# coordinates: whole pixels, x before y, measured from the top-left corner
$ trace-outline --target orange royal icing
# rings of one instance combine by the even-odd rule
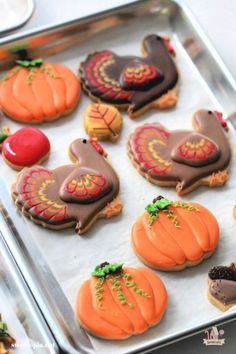
[[[63,65],[44,62],[41,67],[34,67],[32,72],[27,68],[17,66],[10,70],[5,78],[0,85],[0,105],[5,113],[15,120],[28,123],[38,123],[52,120],[70,111],[75,107],[80,95],[80,86],[79,81],[75,74],[69,69]],[[33,78],[29,80],[29,75]]]
[[[213,251],[217,246],[219,238],[219,227],[216,219],[210,211],[201,205],[193,202],[187,204],[197,208],[192,210],[185,208],[171,205],[167,208],[173,211],[178,220],[179,226],[177,227],[173,222],[171,218],[168,218],[166,213],[161,210],[152,225],[150,225],[148,212],[146,211],[141,215],[133,226],[132,231],[132,242],[137,255],[146,263],[155,267],[160,268],[180,266],[188,261],[195,262],[202,258],[205,254]]]
[[[154,272],[145,268],[137,268],[123,267],[123,273],[130,275],[129,281],[134,281],[138,288],[143,290],[147,295],[147,297],[143,296],[137,292],[131,287],[126,285],[124,277],[117,278],[128,303],[122,304],[118,297],[111,281],[114,275],[109,275],[104,281],[102,285],[102,298],[99,304],[96,294],[98,278],[93,276],[88,280],[83,283],[77,295],[76,310],[77,317],[83,327],[93,334],[99,337],[103,337],[107,339],[122,339],[130,336],[134,334],[140,334],[147,330],[150,326],[157,324],[161,319],[165,311],[167,304],[167,293],[164,284]]]

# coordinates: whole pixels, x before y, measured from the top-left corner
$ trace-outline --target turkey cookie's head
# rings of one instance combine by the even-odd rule
[[[231,263],[231,266],[215,266],[211,268],[208,274],[209,280],[209,288],[208,290],[209,298],[212,303],[223,311],[224,311],[236,304],[236,263]]]
[[[80,138],[72,142],[69,149],[70,155],[71,158],[73,162],[80,161],[81,157],[85,158],[83,159],[89,158],[90,161],[91,159],[91,155],[95,159],[98,154],[104,157],[108,156],[107,155],[101,144],[98,143],[96,139],[84,139]]]

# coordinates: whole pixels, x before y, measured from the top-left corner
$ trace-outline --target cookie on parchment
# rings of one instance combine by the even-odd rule
[[[47,62],[40,58],[29,60],[16,60],[16,66],[7,73],[0,83],[0,107],[5,114],[16,121],[33,124],[37,124],[46,121],[53,121],[61,117],[70,113],[76,106],[78,102],[80,94],[80,82],[74,73],[68,68],[61,64],[55,64]]]
[[[111,104],[119,108],[127,109],[129,117],[134,118],[151,108],[157,108],[164,109],[175,105],[177,101],[178,82],[179,77],[175,63],[173,59],[175,52],[168,38],[155,35],[150,35],[145,37],[142,44],[142,48],[144,52],[144,57],[126,56],[119,56],[109,50],[99,51],[89,55],[81,64],[80,69],[80,74],[82,87],[89,96],[97,102],[102,102]]]
[[[229,266],[215,266],[211,268],[208,274],[208,297],[211,303],[217,307],[222,311],[226,311],[236,304],[236,262],[232,262]]]
[[[2,144],[2,154],[4,159],[9,166],[16,170],[20,170],[25,167],[29,167],[35,164],[41,163],[47,159],[49,155],[50,151],[50,144],[49,140],[45,134],[40,130],[34,127],[26,127],[20,129],[14,133],[9,135],[4,140]]]
[[[227,172],[231,157],[231,151],[229,142],[225,134],[221,116],[218,112],[203,110],[199,110],[193,116],[193,126],[195,130],[191,131],[187,130],[169,130],[159,123],[149,123],[139,127],[131,134],[128,140],[128,154],[133,164],[141,175],[151,182],[160,186],[176,186],[176,191],[178,195],[183,195],[188,193],[202,185],[211,187],[220,186],[227,182],[228,176]]]
[[[95,222],[99,218],[108,218],[113,216],[119,214],[122,209],[122,205],[119,199],[119,179],[116,173],[106,158],[106,153],[100,145],[92,140],[78,139],[70,144],[69,153],[74,164],[61,166],[53,170],[48,169],[41,166],[34,166],[30,168],[25,168],[18,174],[16,182],[12,185],[12,196],[17,206],[22,212],[26,216],[36,223],[46,228],[58,230],[73,227],[75,227],[79,234],[86,232]]]
[[[98,103],[92,103],[86,108],[84,115],[84,124],[86,132],[88,133],[90,137],[96,139],[100,141],[105,140],[109,140],[114,142],[118,139],[122,126],[122,118],[120,112],[114,107],[110,105]]]
[[[143,214],[137,220],[132,228],[132,232],[131,241],[135,252],[142,262],[153,268],[165,271],[177,271],[197,265],[205,259],[211,256],[217,246],[219,238],[219,228],[217,220],[209,210],[201,205],[194,202],[172,201],[164,197],[160,196],[147,205]]]
[[[148,269],[143,267],[135,268],[127,267],[122,264],[104,262],[95,268],[90,278],[83,283],[78,292],[76,304],[76,315],[81,325],[91,334],[98,337],[109,340],[118,340],[125,339],[133,335],[137,335],[143,333],[150,327],[157,325],[161,320],[166,309],[167,303],[167,293],[164,285],[160,278],[155,273]]]

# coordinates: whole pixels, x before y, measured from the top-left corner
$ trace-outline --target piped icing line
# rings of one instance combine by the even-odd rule
[[[123,264],[111,263],[105,262],[95,267],[94,271],[90,274],[98,278],[96,285],[96,295],[98,306],[102,308],[102,299],[103,287],[104,280],[109,278],[109,282],[112,284],[112,288],[117,294],[118,299],[122,305],[127,305],[131,308],[135,307],[133,304],[128,302],[123,292],[121,282],[120,280],[123,278],[125,286],[131,289],[138,294],[146,298],[152,297],[148,294],[142,289],[138,288],[138,287],[134,280],[132,280],[131,275],[123,272]]]

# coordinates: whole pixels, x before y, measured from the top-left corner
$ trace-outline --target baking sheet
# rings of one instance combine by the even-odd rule
[[[196,72],[191,62],[185,54],[175,35],[171,33],[169,25],[165,16],[152,17],[152,22],[149,16],[134,20],[126,25],[98,35],[84,44],[50,58],[54,62],[62,62],[76,72],[79,64],[88,53],[107,48],[122,55],[140,55],[140,43],[145,36],[152,33],[160,33],[172,35],[172,39],[177,53],[177,64],[181,73],[180,94],[177,107],[168,111],[162,111],[152,110],[134,120],[129,119],[123,112],[124,126],[120,138],[117,143],[103,143],[110,159],[120,176],[121,188],[121,196],[124,206],[123,214],[108,220],[99,220],[84,236],[77,236],[72,229],[59,232],[47,230],[35,225],[27,220],[28,226],[35,241],[40,248],[73,308],[75,303],[77,289],[90,274],[95,265],[104,261],[115,262],[123,262],[132,266],[141,266],[140,262],[132,251],[130,243],[130,234],[131,226],[147,204],[157,195],[164,195],[172,200],[176,199],[175,189],[166,189],[152,185],[136,172],[126,153],[126,144],[128,136],[137,126],[147,122],[159,121],[170,128],[191,128],[191,115],[197,109],[202,108],[223,110],[216,101]],[[161,323],[144,334],[121,342],[107,341],[90,337],[95,350],[100,354],[119,354],[140,348],[144,345],[158,342],[172,335],[180,333],[210,320],[219,320],[223,314],[207,301],[207,272],[211,266],[217,264],[228,263],[235,259],[236,240],[234,236],[236,223],[232,217],[232,208],[235,203],[234,199],[236,164],[235,157],[233,157],[230,172],[230,178],[226,186],[210,190],[206,187],[202,187],[182,199],[189,201],[193,200],[203,204],[213,212],[220,223],[221,235],[219,246],[214,255],[208,260],[196,267],[177,273],[164,273],[158,272],[165,284],[169,295],[169,304],[165,315]],[[44,165],[50,169],[69,162],[68,151],[69,144],[76,138],[86,136],[83,126],[83,113],[90,101],[83,93],[79,105],[74,113],[53,123],[41,125],[40,128],[48,135],[52,146],[50,158]],[[1,161],[1,172],[9,188],[11,184],[15,179],[16,173]],[[23,126],[3,117],[1,125],[7,125],[14,131]],[[229,133],[232,143],[234,138],[234,132]],[[228,311],[236,314],[236,307]]]

